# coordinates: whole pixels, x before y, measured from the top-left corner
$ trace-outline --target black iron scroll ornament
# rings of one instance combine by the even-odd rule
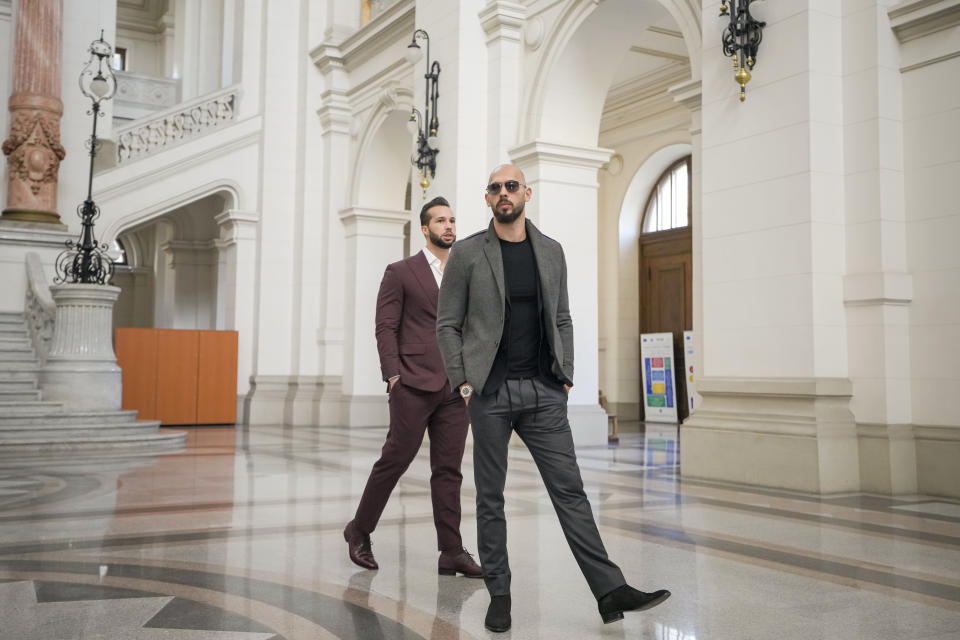
[[[722,33],[722,46],[724,55],[734,59],[735,79],[740,86],[740,102],[745,101],[745,87],[751,78],[750,72],[756,64],[758,51],[762,38],[762,30],[766,23],[753,18],[750,12],[750,7],[752,0],[723,0],[720,9],[720,17],[729,16],[729,23]]]

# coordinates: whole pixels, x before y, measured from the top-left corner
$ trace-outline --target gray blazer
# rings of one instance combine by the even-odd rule
[[[439,296],[437,319],[437,337],[450,385],[455,390],[466,381],[478,392],[482,391],[496,357],[503,331],[506,308],[504,270],[500,245],[492,220],[486,231],[481,231],[455,243],[444,271]],[[547,342],[551,350],[551,371],[558,379],[572,381],[574,368],[573,329],[569,309],[566,262],[563,250],[559,243],[541,233],[530,221],[526,219],[526,230],[536,261],[540,283],[542,310]]]

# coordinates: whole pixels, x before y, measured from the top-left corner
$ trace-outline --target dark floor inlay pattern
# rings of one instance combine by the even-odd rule
[[[364,607],[306,589],[250,578],[193,570],[125,564],[109,564],[109,574],[114,577],[135,578],[202,588],[253,599],[282,609],[309,620],[326,629],[339,638],[365,640],[425,640],[421,635],[397,621],[385,617]],[[5,559],[0,562],[0,569],[21,572],[51,572],[99,575],[101,565],[92,563],[80,562]]]
[[[148,628],[246,632],[275,633],[273,630],[241,615],[212,606],[181,598],[175,598],[143,626]],[[283,640],[281,636],[276,635],[274,640]]]

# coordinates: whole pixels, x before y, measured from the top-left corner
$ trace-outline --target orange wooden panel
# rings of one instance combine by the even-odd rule
[[[157,358],[158,354],[157,333],[155,329],[117,328],[115,334],[115,348],[118,364],[122,370],[122,409],[127,410],[138,410],[138,419],[147,420],[156,419]]]
[[[199,332],[192,330],[158,330],[157,418],[164,424],[187,425],[196,423],[197,388]]]
[[[199,369],[197,400],[197,424],[231,424],[236,422],[238,337],[237,331],[199,331]]]

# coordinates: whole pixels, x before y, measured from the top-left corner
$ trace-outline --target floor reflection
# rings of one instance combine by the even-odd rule
[[[184,630],[225,633],[217,638],[294,640],[298,638],[487,638],[483,623],[488,598],[482,581],[438,576],[426,448],[404,476],[373,537],[381,570],[364,572],[348,561],[341,530],[351,514],[384,438],[383,428],[264,427],[191,429],[183,452],[153,456],[75,454],[0,463],[0,623],[35,629],[61,629],[73,602],[85,602],[127,622],[96,631],[101,638],[137,638],[138,628],[166,629],[176,637],[191,638]],[[677,425],[622,423],[619,446],[578,449],[585,486],[595,509],[608,552],[640,588],[668,587],[675,595],[663,606],[605,627],[558,526],[540,477],[525,448],[511,448],[506,498],[510,555],[514,576],[514,626],[508,638],[652,638],[658,640],[749,638],[926,638],[938,640],[960,636],[960,501],[928,496],[891,497],[860,495],[825,497],[704,482],[681,476]],[[463,544],[476,550],[470,451],[464,458]],[[38,638],[37,634],[19,636],[0,625],[0,637]],[[138,600],[153,611],[133,611]]]

